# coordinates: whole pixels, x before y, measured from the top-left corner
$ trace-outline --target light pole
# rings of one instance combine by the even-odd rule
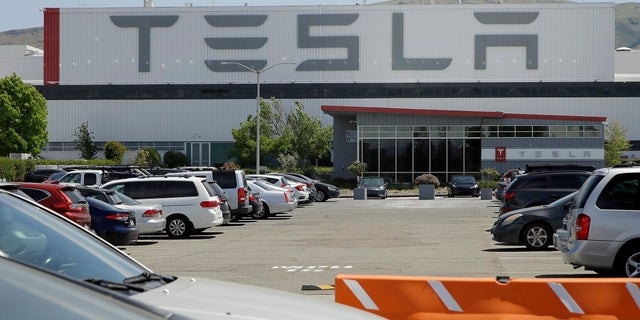
[[[296,64],[296,62],[281,62],[265,68],[259,69],[253,68],[241,63],[233,61],[224,61],[220,64],[231,65],[236,65],[241,67],[256,74],[257,78],[256,85],[257,83],[256,104],[257,102],[256,119],[256,173],[259,174],[260,172],[260,118],[261,120],[260,111],[260,75],[265,72],[277,66],[285,64]]]

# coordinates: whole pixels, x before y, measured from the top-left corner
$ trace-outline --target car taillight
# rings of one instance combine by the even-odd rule
[[[283,182],[281,182],[281,187],[284,188],[286,187],[286,184]]]
[[[510,200],[514,198],[515,193],[513,192],[505,192],[504,197],[505,200]]]
[[[284,192],[285,202],[288,203],[289,201],[288,195],[287,192]]]
[[[253,194],[249,194],[249,199],[252,201],[256,202],[257,200]]]
[[[300,191],[301,191],[305,190],[303,189],[303,185],[296,185],[295,188],[296,189]]]
[[[498,185],[497,188],[498,190],[502,190],[506,188],[505,187],[504,185]]]
[[[161,217],[162,215],[162,211],[154,209],[148,209],[150,210],[146,210],[142,215],[142,217]]]
[[[238,196],[238,203],[241,204],[245,202],[246,202],[247,198],[246,197],[246,190],[243,188],[238,188],[237,192]]]
[[[218,201],[214,201],[216,200],[212,201],[202,201],[200,204],[201,207],[204,208],[214,208],[218,206]]]
[[[127,221],[129,218],[129,213],[115,213],[117,214],[112,214],[105,216],[105,220],[106,219],[121,221]]]
[[[576,235],[576,240],[588,240],[589,231],[590,223],[590,217],[584,214],[579,214],[576,219],[575,225]]]

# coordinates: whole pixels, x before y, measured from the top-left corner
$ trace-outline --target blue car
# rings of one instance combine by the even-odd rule
[[[139,234],[134,213],[132,211],[120,209],[110,204],[88,196],[86,199],[89,205],[92,229],[102,238],[114,245],[130,245],[137,241]]]

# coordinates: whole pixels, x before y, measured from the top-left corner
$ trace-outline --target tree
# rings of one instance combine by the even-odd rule
[[[125,146],[121,143],[116,141],[110,141],[105,144],[104,149],[104,154],[106,159],[111,160],[118,163],[121,163],[124,157],[126,150]]]
[[[181,166],[186,166],[188,163],[188,159],[184,153],[178,151],[172,150],[170,150],[165,153],[163,157],[163,162],[165,166],[171,168],[175,168]]]
[[[34,155],[39,154],[48,140],[47,121],[47,111],[46,100],[33,86],[24,84],[15,73],[0,80],[0,155],[7,155],[10,153],[28,153]]]
[[[273,98],[269,101],[262,100],[260,106],[260,142],[260,152],[262,157],[276,159],[287,159],[287,166],[291,166],[291,162],[293,158],[298,169],[304,170],[311,166],[314,160],[329,156],[333,132],[331,127],[323,127],[321,121],[310,116],[304,111],[303,105],[299,102],[295,102],[295,108],[287,112],[279,99]],[[234,138],[234,144],[230,151],[230,155],[234,156],[245,166],[255,162],[256,134],[256,117],[250,114],[246,121],[241,123],[239,128],[232,129],[232,134]]]
[[[84,122],[75,130],[73,135],[74,139],[74,143],[76,147],[79,151],[82,159],[89,160],[94,159],[97,153],[97,148],[95,145],[93,140],[94,138],[93,132],[90,132],[88,128],[88,122]]]
[[[135,158],[129,163],[132,165],[145,167],[150,165],[153,162],[152,157],[148,150],[144,149],[139,149],[136,153]]]
[[[148,165],[151,166],[159,166],[161,163],[161,159],[159,154],[157,150],[153,148],[150,147],[143,149],[148,153],[149,157],[149,161]]]
[[[621,163],[622,162],[621,158],[623,151],[628,150],[631,146],[630,142],[626,137],[626,129],[622,126],[620,122],[616,121],[612,121],[605,126],[605,140],[604,144],[605,158],[605,166],[613,166]]]

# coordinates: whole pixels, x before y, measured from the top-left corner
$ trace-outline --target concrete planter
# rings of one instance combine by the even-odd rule
[[[419,187],[419,199],[422,200],[431,200],[435,199],[435,185],[429,184],[420,184]]]
[[[359,187],[354,189],[353,190],[353,196],[354,200],[367,200],[367,192],[366,188]]]
[[[480,193],[480,199],[483,200],[492,200],[493,196],[493,192],[492,188],[484,187],[486,188],[481,188]]]

